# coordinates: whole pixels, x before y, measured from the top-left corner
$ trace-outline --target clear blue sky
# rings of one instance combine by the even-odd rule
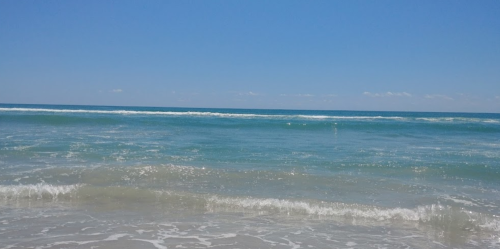
[[[0,2],[0,103],[79,104],[110,105],[249,108],[362,110],[500,112],[500,1],[440,0],[293,1],[289,0],[265,1],[110,1],[46,1],[4,0]]]

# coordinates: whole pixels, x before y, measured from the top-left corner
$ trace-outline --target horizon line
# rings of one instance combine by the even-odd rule
[[[1,102],[0,105],[35,105],[58,106],[78,106],[101,107],[109,107],[142,108],[168,108],[191,109],[218,109],[241,110],[266,110],[299,111],[319,111],[354,112],[391,112],[414,113],[441,113],[474,114],[500,114],[500,112],[478,112],[456,111],[413,111],[375,110],[367,110],[329,109],[307,109],[267,108],[249,108],[227,107],[194,107],[172,106],[160,106],[138,105],[107,105],[85,104],[47,104],[35,103],[37,104],[29,103],[5,103]]]

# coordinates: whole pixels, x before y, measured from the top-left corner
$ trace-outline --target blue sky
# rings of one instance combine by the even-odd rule
[[[407,1],[294,1],[288,0],[266,1],[42,1],[0,0],[0,103],[78,104],[147,106],[308,109],[484,112],[500,112],[500,1],[419,0]]]

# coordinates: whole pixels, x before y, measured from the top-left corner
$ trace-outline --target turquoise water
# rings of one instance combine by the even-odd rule
[[[0,248],[295,248],[500,248],[500,114],[267,110],[28,105],[0,104]]]

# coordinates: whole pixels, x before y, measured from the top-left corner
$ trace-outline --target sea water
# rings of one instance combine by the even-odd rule
[[[273,110],[27,105],[1,104],[0,113],[0,248],[325,248],[500,248],[500,114]]]

